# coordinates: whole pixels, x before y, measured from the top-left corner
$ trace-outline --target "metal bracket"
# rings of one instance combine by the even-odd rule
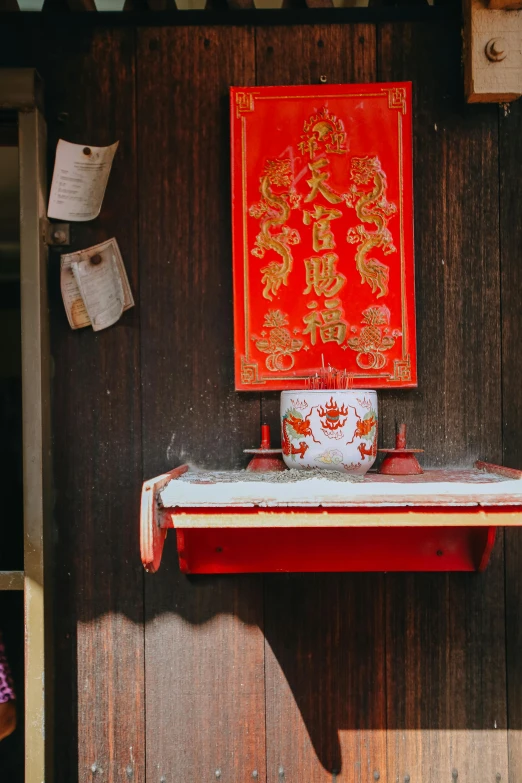
[[[70,246],[70,223],[47,223],[45,229],[45,243],[49,246]]]

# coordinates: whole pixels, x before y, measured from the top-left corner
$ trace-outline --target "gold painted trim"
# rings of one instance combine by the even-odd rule
[[[244,264],[243,274],[244,276],[244,313],[245,345],[245,355],[247,362],[250,359],[249,354],[250,341],[249,340],[249,276],[248,253],[248,226],[247,213],[248,209],[247,196],[247,177],[246,154],[246,124],[245,117],[241,117],[241,143],[242,165],[242,201],[243,223],[243,242]]]
[[[264,96],[260,95],[256,95],[256,100],[278,100],[282,98],[287,99],[304,99],[347,98],[381,97],[386,97],[386,91],[375,93],[358,93],[342,94],[338,93],[334,94],[324,94],[324,93],[313,95],[306,94],[298,95],[295,94],[291,95],[268,95]]]
[[[406,291],[406,266],[404,250],[404,226],[403,203],[403,138],[402,115],[399,111],[397,115],[398,119],[398,135],[399,157],[399,188],[400,210],[400,244],[401,280],[401,303],[402,325],[402,354],[403,360],[406,360],[408,353],[408,331],[407,314]]]
[[[228,508],[219,513],[216,509],[213,513],[172,513],[171,517],[174,527],[180,529],[229,528],[294,528],[321,527],[325,528],[364,527],[416,527],[435,526],[439,527],[518,526],[522,524],[522,509],[515,511],[489,510],[483,509],[474,511],[455,509],[440,511],[440,507],[434,507],[433,511],[426,510],[418,511],[408,508],[399,507],[395,510],[386,509],[381,511],[372,506],[372,509],[356,509],[350,511],[330,512],[325,509],[321,511],[271,511],[263,509],[254,513],[246,513]]]
[[[397,375],[396,364],[400,359],[394,360],[393,368],[379,373],[352,373],[354,378],[389,381],[392,389],[394,382],[407,383],[411,378],[406,294],[406,265],[404,245],[403,183],[403,128],[402,119],[405,107],[391,105],[391,89],[383,87],[380,92],[372,93],[331,94],[265,95],[255,94],[255,100],[270,100],[316,98],[355,99],[367,97],[383,97],[388,99],[389,109],[397,110],[398,124],[397,129],[398,139],[400,221],[401,330],[402,334],[401,342],[402,360],[407,369],[405,378]],[[236,113],[241,122],[241,144],[243,231],[243,270],[245,363],[255,362],[258,366],[258,361],[250,357],[249,306],[249,260],[247,228],[248,224],[247,215],[248,210],[246,153],[247,147],[247,133],[246,118],[243,112],[251,113],[254,111],[254,94],[252,94],[252,102],[240,115]],[[273,381],[291,381],[308,379],[309,374],[285,376],[265,372],[261,370],[253,383],[262,384]],[[236,105],[238,101],[236,93]]]

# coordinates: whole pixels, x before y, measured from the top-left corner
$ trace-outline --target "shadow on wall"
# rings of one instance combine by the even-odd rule
[[[307,745],[306,733],[323,768],[335,774],[343,768],[340,732],[364,730],[460,730],[488,732],[507,728],[504,624],[503,536],[499,538],[488,572],[482,575],[457,574],[393,575],[369,574],[317,574],[187,577],[179,573],[174,538],[167,542],[160,572],[146,576],[146,605],[155,609],[146,619],[146,651],[147,691],[175,693],[199,681],[190,698],[183,692],[168,710],[183,710],[186,701],[197,715],[199,699],[225,688],[227,676],[255,689],[265,678],[267,745]],[[164,708],[148,700],[147,719],[152,727],[167,722],[158,711]],[[220,615],[232,615],[240,622],[224,621],[216,631],[215,622]],[[230,691],[242,698],[251,698],[234,685]],[[242,707],[229,705],[236,719]]]

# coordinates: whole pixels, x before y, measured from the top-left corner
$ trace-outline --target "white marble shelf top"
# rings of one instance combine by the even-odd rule
[[[281,474],[257,474],[255,478],[244,471],[188,472],[169,481],[159,493],[159,501],[164,508],[195,509],[239,508],[324,507],[338,508],[361,507],[430,506],[522,506],[522,479],[513,471],[504,473],[472,468],[427,470],[422,475],[401,477],[369,473],[363,478],[355,481],[321,471],[314,475],[301,470],[299,476]]]

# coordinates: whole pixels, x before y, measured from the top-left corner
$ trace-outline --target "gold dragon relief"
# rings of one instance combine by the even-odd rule
[[[389,266],[369,255],[379,248],[385,256],[397,251],[391,233],[388,227],[389,219],[398,212],[396,206],[386,198],[387,184],[386,175],[377,156],[366,157],[353,157],[351,163],[351,177],[353,184],[346,198],[347,203],[354,207],[361,224],[349,229],[346,238],[349,243],[358,245],[355,258],[357,270],[360,274],[362,284],[367,283],[378,298],[388,294],[389,274]],[[375,230],[371,231],[365,224],[374,224]],[[360,187],[370,185],[370,190]]]
[[[264,298],[271,300],[276,296],[281,285],[288,286],[288,278],[293,266],[292,246],[300,243],[300,236],[298,231],[286,225],[292,209],[298,208],[299,198],[292,186],[292,168],[290,159],[267,160],[264,171],[260,178],[260,186],[261,200],[249,208],[249,214],[260,221],[260,230],[256,238],[254,247],[250,253],[262,260],[270,250],[280,256],[281,261],[272,260],[261,270]],[[275,193],[273,187],[286,188],[282,193]]]

